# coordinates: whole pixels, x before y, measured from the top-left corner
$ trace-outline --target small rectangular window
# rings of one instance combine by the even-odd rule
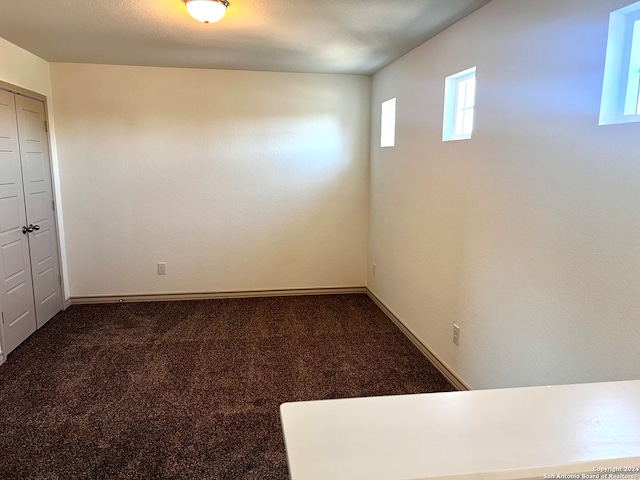
[[[381,147],[395,147],[396,116],[396,97],[382,103],[381,112]]]
[[[634,22],[632,32],[629,65],[629,72],[627,84],[627,88],[624,115],[637,115],[640,110],[639,96],[640,82],[640,19]]]
[[[476,84],[476,66],[457,74],[450,76],[445,79],[445,98],[443,122],[443,141],[470,139],[473,131]]]
[[[640,122],[640,2],[637,2],[611,13],[610,17],[601,106],[599,124],[603,125],[632,122]]]

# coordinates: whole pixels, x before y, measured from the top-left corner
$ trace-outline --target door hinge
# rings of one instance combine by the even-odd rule
[[[55,199],[52,199],[52,210],[55,211]]]
[[[6,323],[4,321],[4,314],[5,313],[1,312],[2,320],[2,324]]]
[[[58,275],[59,281],[59,285],[62,285],[61,274]]]
[[[48,132],[48,123],[45,119],[44,124],[45,132],[49,133]]]

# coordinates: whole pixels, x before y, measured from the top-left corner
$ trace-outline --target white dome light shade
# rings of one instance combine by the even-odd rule
[[[222,19],[230,2],[226,0],[184,0],[184,2],[190,15],[197,20],[204,23],[214,23]]]

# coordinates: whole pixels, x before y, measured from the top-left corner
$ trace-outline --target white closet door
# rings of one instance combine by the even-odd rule
[[[62,309],[63,304],[53,194],[44,102],[20,96],[15,96],[26,207],[27,226],[33,226],[34,231],[28,233],[37,323],[38,329]]]
[[[26,225],[25,205],[16,119],[15,96],[11,93],[0,90],[0,279],[1,283],[0,294],[0,306],[2,310],[2,323],[5,354],[9,353],[37,329],[32,284],[32,276],[29,258],[28,234],[22,232]]]

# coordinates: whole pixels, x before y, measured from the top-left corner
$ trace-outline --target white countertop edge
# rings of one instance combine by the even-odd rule
[[[280,406],[284,437],[291,474],[294,479],[335,479],[454,480],[522,480],[563,478],[640,479],[640,471],[623,472],[615,469],[640,467],[640,380],[624,381],[423,394],[342,399],[285,403]],[[406,431],[406,438],[387,434],[397,426],[399,431]],[[419,451],[428,448],[433,457],[426,462]],[[504,452],[508,461],[496,460],[494,452]],[[495,423],[500,433],[484,437]],[[544,438],[548,431],[555,446]],[[567,463],[562,463],[562,456],[567,456]],[[594,468],[611,469],[603,472]]]

